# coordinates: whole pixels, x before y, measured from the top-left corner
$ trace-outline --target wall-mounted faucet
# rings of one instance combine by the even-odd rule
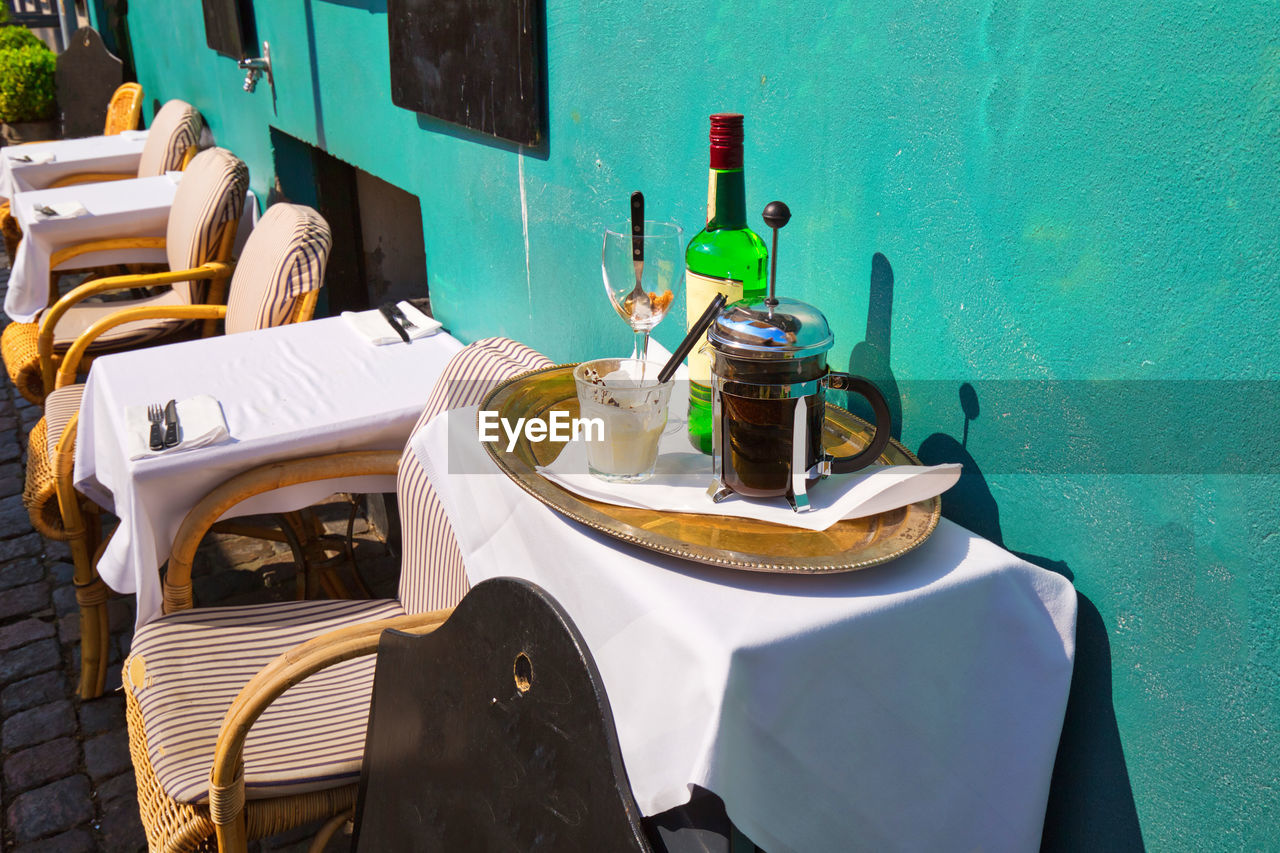
[[[247,71],[243,86],[245,92],[253,94],[260,78],[265,74],[270,85],[274,87],[274,83],[271,66],[269,43],[263,41],[263,57],[243,59],[238,62],[239,67]]]

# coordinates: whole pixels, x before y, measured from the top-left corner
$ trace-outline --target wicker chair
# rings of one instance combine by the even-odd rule
[[[248,838],[275,834],[293,826],[348,811],[354,802],[364,745],[375,648],[385,628],[422,632],[435,629],[468,588],[460,555],[443,510],[413,452],[350,452],[266,465],[231,478],[191,510],[176,536],[166,577],[166,614],[138,629],[124,667],[126,710],[142,820],[151,850],[181,851],[214,849],[243,850]],[[352,601],[303,601],[235,607],[172,610],[177,602],[190,599],[190,565],[204,532],[225,512],[245,498],[297,482],[396,472],[403,533],[401,576],[397,599]],[[495,382],[549,364],[544,357],[510,340],[490,338],[463,349],[445,367],[418,424],[440,412],[479,401]]]
[[[203,126],[203,120],[198,111],[188,103],[178,100],[170,100],[156,113],[143,148],[136,172],[81,172],[63,176],[42,188],[53,188],[78,184],[111,181],[159,175],[167,171],[183,169],[195,154]],[[108,108],[105,136],[136,128],[140,115],[142,86],[128,82],[117,89]],[[9,201],[0,205],[0,228],[9,258],[14,257],[23,232],[12,214]]]
[[[80,333],[105,316],[127,308],[166,307],[204,302],[221,302],[230,268],[227,264],[248,188],[248,172],[243,162],[226,150],[215,148],[200,152],[176,190],[165,237],[101,239],[67,247],[52,254],[50,269],[73,267],[76,257],[121,248],[147,246],[166,250],[169,272],[112,277],[83,283],[43,312],[38,322],[9,324],[0,335],[0,352],[11,380],[26,399],[39,404],[53,388],[54,374],[63,354]],[[187,327],[190,320],[148,319],[117,327],[95,341],[81,359],[80,366],[86,370],[92,355],[170,338]],[[168,287],[142,298],[111,302],[87,301],[90,296],[163,285]],[[213,321],[206,321],[206,332],[212,332]]]
[[[136,83],[125,83],[116,88],[108,105],[103,135],[115,135],[124,131],[137,129],[141,116],[141,109],[143,97],[143,87]]]
[[[101,694],[105,680],[106,658],[104,652],[109,630],[105,605],[108,590],[94,570],[94,553],[98,538],[97,509],[85,503],[72,486],[76,426],[84,385],[74,382],[81,354],[98,336],[137,317],[224,320],[227,335],[309,320],[313,315],[332,241],[328,224],[310,207],[279,203],[268,210],[251,235],[230,285],[229,305],[180,305],[134,308],[104,317],[83,333],[68,350],[46,403],[45,415],[30,432],[24,499],[34,527],[48,538],[70,542],[81,621],[81,674],[78,693],[87,699]]]

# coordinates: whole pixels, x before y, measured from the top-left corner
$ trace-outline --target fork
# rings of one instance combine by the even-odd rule
[[[151,425],[149,439],[149,445],[151,450],[156,451],[163,449],[163,432],[161,426],[163,418],[163,409],[161,405],[157,404],[150,404],[147,408],[147,417]]]

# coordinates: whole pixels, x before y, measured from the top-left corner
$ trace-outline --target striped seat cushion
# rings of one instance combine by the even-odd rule
[[[52,459],[58,443],[68,423],[78,412],[83,394],[84,383],[77,383],[53,390],[46,398],[44,413],[47,431],[47,458]]]
[[[189,148],[197,144],[203,127],[203,121],[198,111],[191,104],[175,99],[166,103],[154,116],[140,157],[137,177],[149,177],[180,169],[184,155]]]
[[[54,346],[56,351],[65,351],[79,335],[96,322],[124,308],[153,307],[188,304],[184,294],[180,291],[165,289],[158,293],[138,299],[118,300],[107,302],[86,300],[72,307],[60,319],[55,329]],[[109,330],[97,339],[91,349],[96,352],[102,349],[130,346],[161,338],[183,325],[184,321],[163,319],[150,319],[126,323]]]
[[[316,211],[306,206],[277,202],[270,207],[254,228],[240,257],[230,285],[225,328],[227,334],[273,327],[290,321],[299,297],[305,293],[319,289],[323,282],[325,268],[332,242],[329,226]]]
[[[163,616],[137,630],[124,669],[125,686],[139,702],[150,760],[165,794],[182,803],[206,802],[215,744],[222,721],[237,694],[257,672],[284,651],[325,632],[353,624],[404,615],[396,601],[309,601],[189,610]],[[367,655],[326,669],[290,688],[255,722],[246,742],[244,757],[247,798],[258,799],[332,788],[357,781],[362,757],[375,658]]]
[[[442,506],[415,454],[408,450],[402,455],[397,476],[397,494],[402,526],[402,555],[399,597],[407,612],[418,613],[457,605],[468,588],[461,553]],[[419,429],[438,413],[479,403],[490,390],[502,381],[533,369],[550,366],[552,362],[532,349],[506,338],[491,338],[475,342],[456,354],[445,367],[414,430]]]

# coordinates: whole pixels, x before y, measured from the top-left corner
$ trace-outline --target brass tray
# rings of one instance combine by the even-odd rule
[[[919,546],[938,526],[941,502],[939,497],[871,517],[843,520],[824,531],[812,531],[738,517],[657,511],[601,503],[574,494],[545,479],[534,467],[554,461],[564,443],[528,441],[523,435],[510,453],[503,442],[484,443],[486,450],[504,472],[529,494],[567,517],[611,536],[656,551],[705,564],[759,572],[817,574],[858,570],[889,561]],[[560,365],[525,373],[506,382],[488,394],[481,407],[505,418],[544,418],[553,409],[579,416],[572,365]],[[865,446],[872,431],[869,424],[841,408],[827,404],[823,440],[825,446],[846,455]],[[916,457],[894,439],[879,461],[889,464],[921,464]]]

